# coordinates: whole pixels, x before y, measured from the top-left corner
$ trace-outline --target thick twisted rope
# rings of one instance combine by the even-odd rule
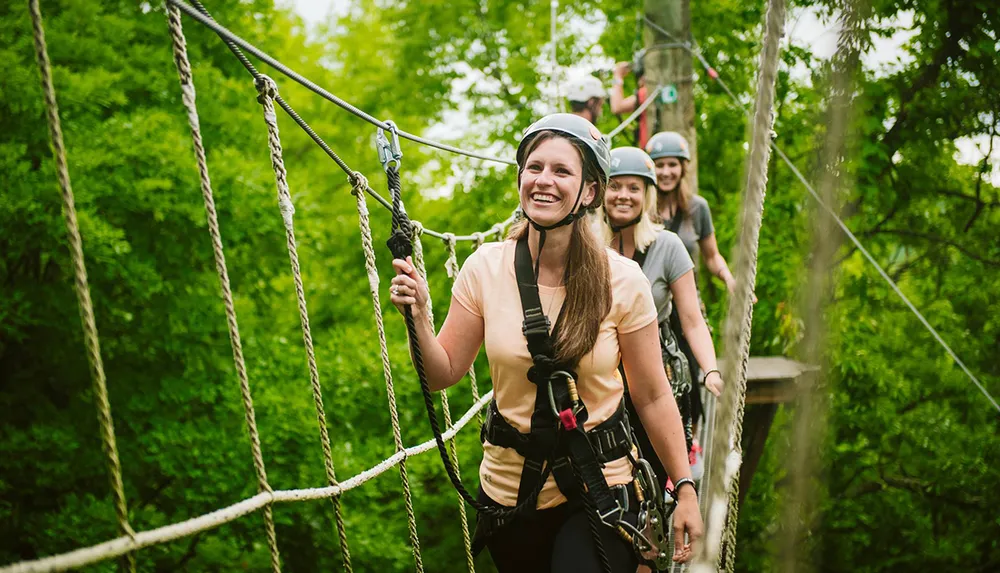
[[[188,117],[200,177],[200,181],[217,272],[219,277],[236,372],[238,377],[246,424],[250,438],[253,461],[258,483],[258,491],[268,493],[272,491],[268,482],[255,417],[254,409],[225,258],[204,147],[200,130],[200,122],[196,104],[192,72],[187,54],[180,14],[173,7],[168,7],[167,13],[173,44],[174,60],[178,71],[182,92],[182,98]],[[271,508],[269,504],[264,509],[265,528],[270,554],[272,571],[280,573],[280,560]]]
[[[732,390],[727,390],[719,405],[713,439],[713,449],[716,454],[729,451],[729,455],[712,460],[712,474],[723,478],[713,481],[710,495],[706,538],[693,569],[697,573],[716,570],[725,540],[725,568],[727,572],[733,571],[735,560],[736,528],[738,517],[738,483],[742,452],[741,442],[753,308],[752,300],[757,268],[757,255],[767,179],[767,172],[772,134],[776,76],[779,62],[779,44],[783,29],[785,7],[784,0],[769,0],[765,28],[764,48],[761,53],[746,185],[741,216],[741,235],[735,263],[737,282],[743,288],[738,288],[728,310],[725,333],[726,361],[724,379],[735,381]]]
[[[49,131],[59,184],[61,189],[62,207],[74,272],[74,286],[79,308],[101,438],[102,447],[108,468],[118,529],[123,535],[134,536],[134,532],[129,522],[127,505],[104,369],[83,251],[63,137],[40,9],[38,0],[29,0],[29,9],[33,27],[33,40],[40,74]],[[134,554],[126,554],[126,568],[133,573],[136,565]]]
[[[355,172],[351,180],[353,188],[352,193],[356,198],[360,230],[367,274],[380,345],[382,363],[387,393],[394,443],[397,452],[405,451],[402,442],[398,413],[387,346],[379,293],[379,279],[372,238],[369,216],[364,193],[359,192],[367,186],[367,182],[360,173]],[[411,493],[404,457],[398,465],[403,488],[411,544],[418,573],[424,572]]]
[[[536,489],[514,508],[496,507],[482,503],[466,489],[456,468],[452,462],[446,446],[437,416],[429,383],[423,363],[423,358],[411,306],[406,305],[403,312],[413,365],[417,373],[428,419],[443,464],[450,481],[459,495],[479,513],[498,519],[507,519],[535,508],[538,496],[551,472],[552,464],[548,463],[557,449],[558,442],[546,458],[545,466]],[[411,223],[402,207],[400,180],[397,164],[386,167],[388,186],[392,196],[392,234],[386,242],[394,258],[403,259],[413,254],[413,247],[410,241]],[[373,288],[377,289],[377,274]]]
[[[423,227],[418,221],[413,221],[411,240],[413,248],[413,261],[418,272],[424,279],[426,283],[428,279],[424,259],[422,242],[419,238],[423,231]],[[465,504],[460,494],[457,494],[460,517],[468,569],[471,573],[475,571],[471,540]],[[443,389],[440,393],[443,413],[446,428],[450,428],[452,424],[452,418],[447,391]],[[459,459],[456,442],[452,441],[447,444],[452,463],[457,471],[459,468]],[[428,298],[427,307],[428,319],[433,323],[432,299]]]
[[[460,270],[457,260],[455,235],[446,232],[444,241],[447,255],[445,265],[446,272],[453,287]],[[480,397],[475,369],[475,363],[469,369],[468,374],[470,381],[471,392],[474,402],[478,402]],[[483,243],[483,237],[481,233],[475,243],[476,251]],[[477,420],[481,428],[483,422],[483,417],[481,412],[477,416]]]
[[[294,230],[293,216],[295,211],[289,189],[274,104],[277,94],[277,86],[267,75],[260,75],[255,83],[259,93],[258,101],[262,104],[265,122],[267,126],[270,155],[275,176],[278,202],[285,228],[287,246],[295,290],[314,403],[320,435],[327,483],[331,486],[337,485],[331,446],[309,319]],[[353,572],[339,496],[331,497],[342,557],[346,572]]]

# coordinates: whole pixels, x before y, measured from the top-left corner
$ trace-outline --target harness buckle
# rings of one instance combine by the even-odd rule
[[[530,308],[524,311],[524,319],[522,327],[522,332],[526,337],[539,335],[544,336],[548,336],[550,332],[551,323],[548,317],[543,313],[541,309],[534,308]]]
[[[597,513],[602,523],[614,529],[623,523],[628,523],[623,518],[625,512],[625,508],[621,504],[616,501],[615,507],[603,513],[599,511]]]

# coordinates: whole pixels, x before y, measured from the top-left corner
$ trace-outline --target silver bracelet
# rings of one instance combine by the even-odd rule
[[[685,477],[678,480],[674,485],[674,493],[679,496],[679,491],[681,486],[686,484],[691,486],[697,495],[697,489],[694,479]]]
[[[719,374],[721,379],[721,371],[717,369],[711,369],[705,373],[701,381],[702,385],[705,385],[707,378],[710,374],[714,372]]]

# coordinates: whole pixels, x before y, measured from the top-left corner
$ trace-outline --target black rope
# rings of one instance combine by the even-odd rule
[[[594,544],[595,551],[603,573],[613,573],[610,562],[604,546],[603,539],[600,533],[600,528],[604,526],[599,515],[594,501],[591,496],[587,494],[584,485],[584,480],[577,465],[571,460],[569,461],[578,482],[585,510],[588,516],[588,523]]]

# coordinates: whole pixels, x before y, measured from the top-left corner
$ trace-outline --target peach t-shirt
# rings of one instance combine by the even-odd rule
[[[537,389],[526,377],[531,360],[522,330],[523,315],[514,272],[515,241],[510,240],[499,243],[489,243],[482,246],[466,260],[453,289],[453,299],[474,315],[484,318],[485,344],[498,409],[505,419],[520,432],[528,433]],[[590,413],[584,429],[589,430],[610,417],[616,410],[623,396],[623,385],[617,371],[620,358],[618,335],[636,331],[656,321],[656,312],[649,283],[637,264],[608,249],[612,295],[612,308],[601,324],[595,347],[577,364],[578,390]],[[513,449],[496,446],[487,442],[484,446],[484,457],[480,469],[481,486],[489,497],[506,506],[516,506],[519,481],[524,459]],[[544,312],[554,323],[565,297],[565,288],[540,286],[539,293]],[[606,464],[604,472],[610,486],[624,484],[632,480],[631,466],[626,457]],[[553,507],[567,501],[550,476],[539,497],[537,508],[542,509]]]

